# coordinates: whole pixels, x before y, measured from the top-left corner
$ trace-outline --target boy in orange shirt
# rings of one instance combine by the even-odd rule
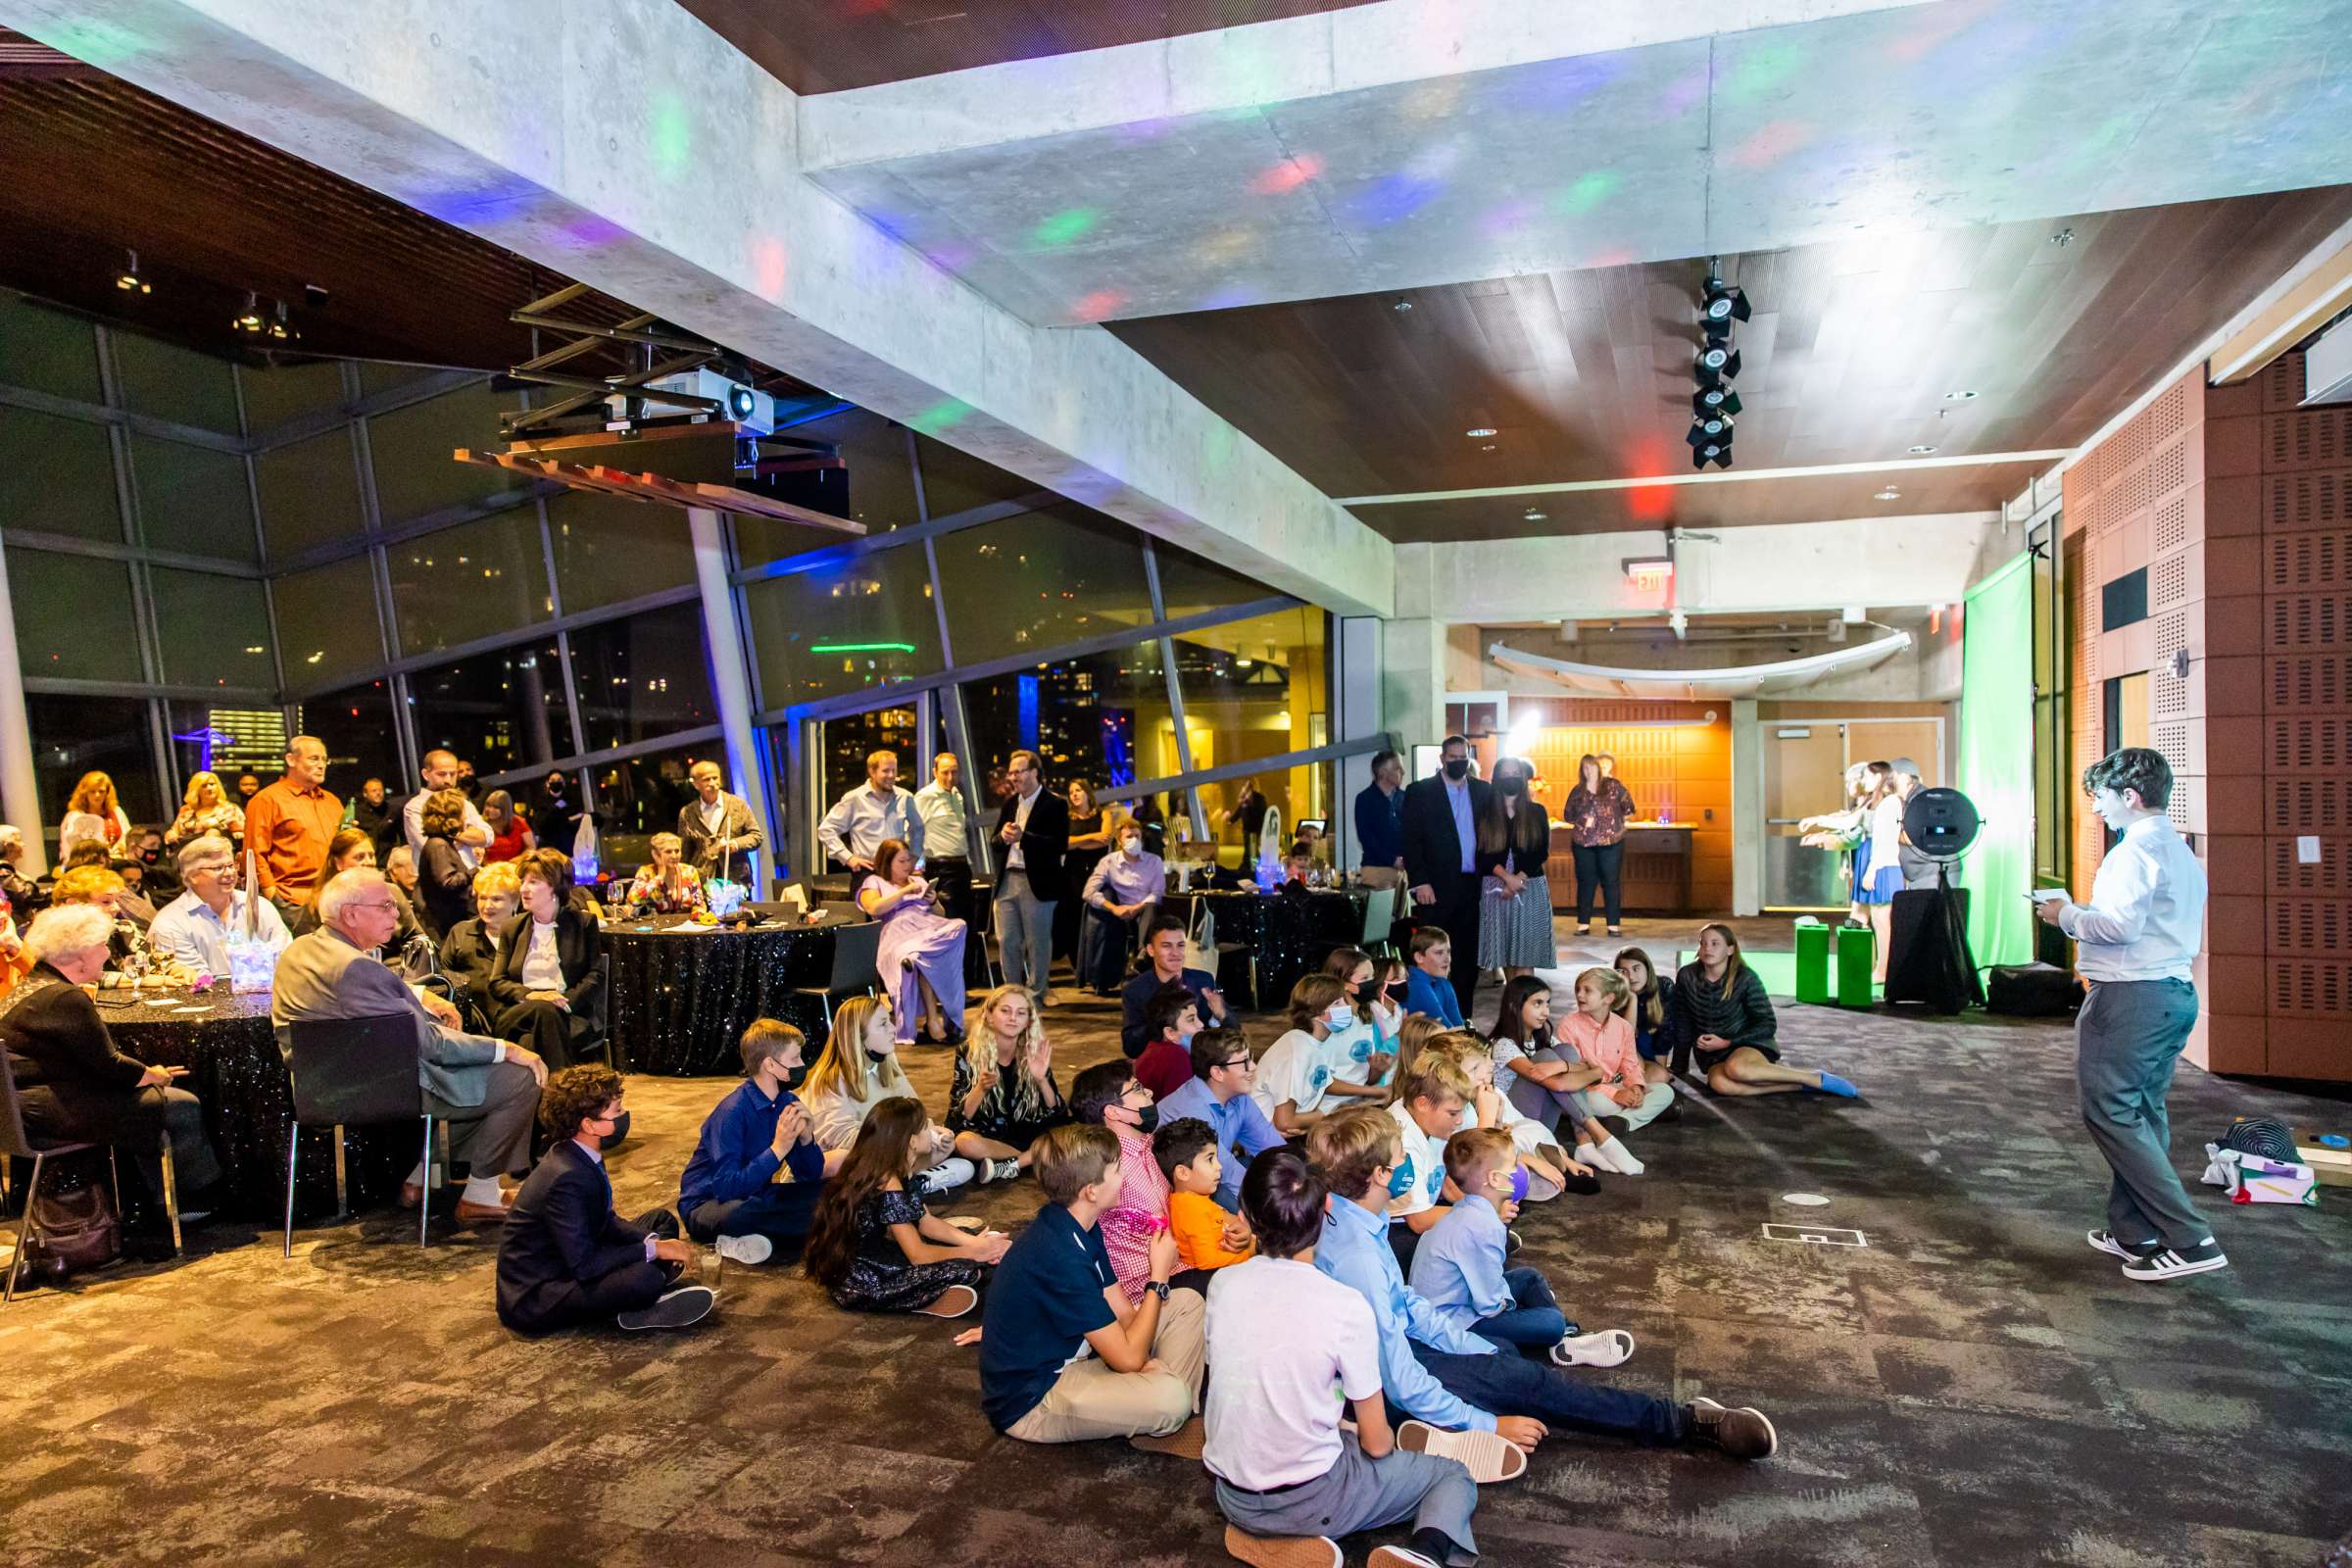
[[[1196,1274],[1186,1287],[1207,1293],[1207,1272],[1243,1261],[1254,1254],[1254,1242],[1246,1220],[1219,1205],[1215,1198],[1223,1175],[1214,1130],[1200,1118],[1181,1118],[1157,1127],[1152,1141],[1152,1155],[1167,1179],[1169,1227],[1177,1243],[1181,1267]]]

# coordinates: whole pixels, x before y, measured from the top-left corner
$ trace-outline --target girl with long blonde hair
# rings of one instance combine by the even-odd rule
[[[947,1125],[956,1134],[955,1152],[976,1163],[985,1181],[1008,1180],[1030,1167],[1034,1142],[1045,1132],[1072,1118],[1052,1072],[1052,1049],[1032,996],[1024,984],[998,986],[983,998],[976,1020],[956,1059]]]
[[[813,1137],[826,1153],[828,1173],[846,1156],[858,1138],[860,1128],[882,1102],[894,1098],[919,1098],[905,1074],[898,1056],[892,1014],[885,1003],[871,997],[853,997],[836,1008],[827,1041],[798,1094],[810,1112]],[[972,1161],[953,1154],[954,1134],[934,1123],[928,1152],[912,1179],[919,1196],[948,1191],[971,1181],[976,1171]]]

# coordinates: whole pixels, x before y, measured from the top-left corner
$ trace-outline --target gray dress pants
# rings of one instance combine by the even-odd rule
[[[1231,1523],[1253,1536],[1340,1538],[1411,1518],[1414,1529],[1433,1528],[1445,1533],[1454,1548],[1449,1561],[1458,1568],[1475,1560],[1478,1554],[1471,1526],[1479,1489],[1459,1460],[1396,1449],[1379,1460],[1369,1459],[1352,1437],[1344,1436],[1341,1456],[1323,1477],[1279,1492],[1250,1493],[1216,1480],[1215,1493],[1220,1508]]]
[[[2200,1246],[2212,1239],[2212,1228],[2197,1214],[2171,1160],[2167,1099],[2176,1064],[2195,1021],[2198,1003],[2193,985],[2181,980],[2093,982],[2078,1018],[2078,1074],[2082,1121],[2113,1173],[2106,1227],[2118,1242],[2132,1248],[2159,1239],[2176,1250]]]

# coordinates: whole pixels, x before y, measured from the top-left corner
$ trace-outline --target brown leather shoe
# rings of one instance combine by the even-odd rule
[[[410,1209],[417,1208],[421,1204],[423,1198],[423,1189],[420,1184],[405,1181],[400,1190],[399,1200],[401,1206]]]
[[[502,1223],[509,1217],[510,1207],[504,1202],[497,1204],[480,1204],[462,1199],[456,1204],[456,1220],[462,1224],[471,1223],[490,1224]]]

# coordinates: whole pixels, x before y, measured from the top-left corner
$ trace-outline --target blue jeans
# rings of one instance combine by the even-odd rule
[[[1504,1276],[1515,1304],[1513,1308],[1492,1315],[1472,1325],[1471,1332],[1502,1348],[1546,1348],[1559,1343],[1569,1333],[1567,1322],[1546,1280],[1534,1268],[1507,1269]]]
[[[1025,870],[1007,869],[999,874],[994,906],[1002,968],[1005,984],[1025,984],[1040,1004],[1046,1001],[1050,986],[1055,899],[1038,899]]]
[[[1438,1351],[1413,1341],[1412,1353],[1443,1387],[1469,1404],[1493,1414],[1530,1416],[1549,1426],[1628,1439],[1645,1446],[1679,1446],[1688,1440],[1689,1407],[1648,1396],[1608,1388],[1516,1354],[1467,1355]],[[1393,1420],[1409,1415],[1391,1406]]]
[[[683,1215],[689,1237],[706,1245],[722,1235],[764,1235],[782,1251],[799,1248],[808,1233],[823,1186],[822,1182],[771,1184],[750,1198],[730,1200],[706,1200]]]

